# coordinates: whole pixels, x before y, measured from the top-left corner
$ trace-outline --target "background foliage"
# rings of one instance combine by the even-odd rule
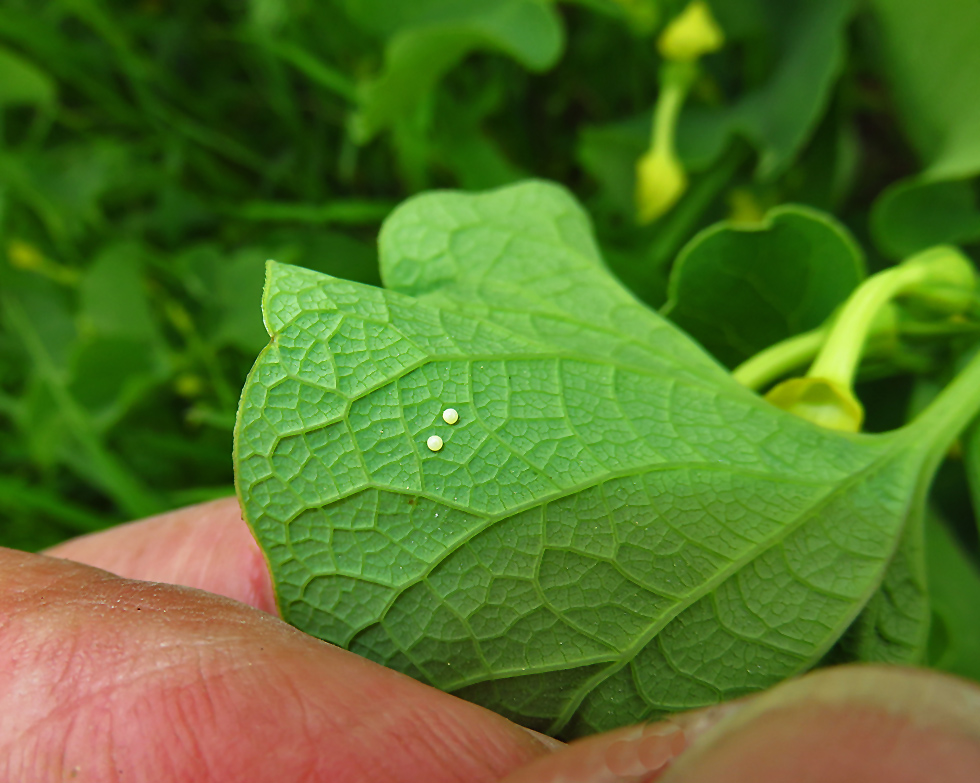
[[[975,254],[980,234],[977,181],[980,170],[980,56],[974,40],[980,14],[973,0],[715,0],[711,6],[728,38],[722,51],[708,56],[680,121],[678,149],[692,182],[678,206],[653,225],[637,226],[633,204],[635,160],[646,150],[660,67],[654,36],[681,5],[673,0],[384,0],[116,1],[98,0],[5,0],[0,15],[0,544],[35,549],[76,534],[232,491],[231,436],[239,390],[265,335],[258,310],[264,260],[270,257],[362,282],[379,284],[375,240],[380,222],[400,199],[429,187],[487,189],[532,176],[563,182],[588,207],[609,266],[647,303],[665,310],[729,366],[769,343],[820,322],[828,308],[810,300],[772,314],[735,342],[718,334],[716,317],[744,324],[746,315],[697,292],[728,245],[741,247],[744,258],[772,258],[769,268],[796,269],[801,243],[827,248],[844,277],[825,280],[824,290],[849,290],[864,274],[937,242],[956,242]],[[942,364],[928,351],[909,350],[898,364],[869,369],[862,391],[872,430],[896,427],[943,382]],[[935,512],[947,520],[932,558],[956,558],[959,544],[977,551],[964,462],[951,459],[938,477]],[[772,232],[753,238],[735,230],[790,202],[802,206],[769,215]],[[955,589],[939,596],[939,612],[968,612]],[[965,443],[966,464],[980,471],[979,435]],[[667,280],[681,249],[688,278]],[[976,588],[976,574],[957,570],[964,590]],[[953,669],[979,665],[967,654]]]

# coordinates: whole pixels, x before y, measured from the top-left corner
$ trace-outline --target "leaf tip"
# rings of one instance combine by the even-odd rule
[[[261,305],[263,322],[270,337],[274,337],[276,333],[283,325],[281,319],[277,315],[277,309],[274,303],[278,295],[282,293],[284,289],[282,281],[289,276],[289,272],[295,267],[278,262],[273,259],[267,259],[265,263],[265,279]]]

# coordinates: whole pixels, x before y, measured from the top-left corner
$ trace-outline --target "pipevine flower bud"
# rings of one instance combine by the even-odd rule
[[[724,34],[714,18],[707,3],[702,0],[694,0],[683,11],[668,24],[658,39],[658,50],[665,59],[677,62],[694,62],[703,55],[720,49],[724,43]]]
[[[816,377],[792,378],[777,385],[764,396],[770,403],[799,417],[826,428],[846,432],[856,432],[860,431],[864,416],[864,409],[849,388],[834,381]]]
[[[637,218],[640,223],[652,222],[670,210],[686,190],[688,182],[686,173],[672,149],[651,149],[638,160],[636,171],[636,194]]]

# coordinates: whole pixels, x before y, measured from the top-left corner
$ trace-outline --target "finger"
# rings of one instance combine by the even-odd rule
[[[674,760],[682,754],[693,740],[739,706],[737,702],[675,716],[668,721],[635,725],[578,740],[547,757],[543,757],[513,773],[501,783],[644,783],[658,779]]]
[[[142,782],[295,781],[431,783],[495,781],[547,749],[528,732],[494,714],[298,632],[267,614],[202,591],[123,579],[76,563],[0,549],[0,773],[0,780],[43,782],[69,779]]]
[[[973,783],[980,778],[980,687],[933,671],[877,666],[849,666],[822,670],[737,703],[673,718],[669,723],[634,727],[576,742],[556,754],[538,760],[507,777],[503,783],[717,783],[933,783]]]
[[[762,695],[703,735],[664,778],[663,783],[749,783],[772,783],[788,780],[810,783],[833,781],[861,783],[973,783],[980,778],[980,687],[934,671],[859,665],[819,671]]]
[[[235,498],[227,498],[182,509],[71,540],[47,550],[47,554],[95,566],[125,577],[194,587],[238,600],[268,612],[277,613],[270,574],[262,552],[244,521]]]

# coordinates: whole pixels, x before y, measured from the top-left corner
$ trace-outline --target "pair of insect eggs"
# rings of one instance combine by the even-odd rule
[[[437,435],[432,435],[427,438],[426,444],[431,451],[436,452],[442,449],[444,444],[443,439]],[[443,411],[442,416],[443,420],[448,424],[452,425],[458,422],[459,418],[458,412],[453,408],[448,408]]]

